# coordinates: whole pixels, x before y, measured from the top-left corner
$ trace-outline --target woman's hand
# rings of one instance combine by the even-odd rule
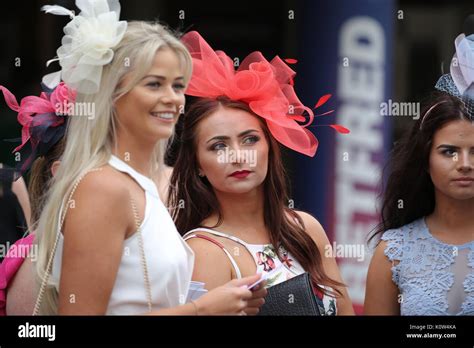
[[[252,292],[252,298],[248,301],[248,305],[244,311],[246,315],[257,315],[259,312],[261,306],[265,303],[265,299],[264,298],[267,294],[267,289],[265,288],[266,282],[267,281],[264,281],[251,290]]]
[[[261,305],[263,305],[267,291],[264,287],[264,283],[259,284],[253,291],[248,289],[248,286],[254,283],[260,279],[261,274],[255,275],[239,279],[235,279],[210,291],[195,301],[198,315],[253,315],[257,314]]]

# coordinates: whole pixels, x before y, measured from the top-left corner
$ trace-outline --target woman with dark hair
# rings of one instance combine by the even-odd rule
[[[258,273],[266,274],[275,271],[268,280],[267,288],[307,271],[310,275],[315,293],[320,298],[321,315],[348,314],[353,314],[352,306],[335,261],[328,249],[330,245],[323,228],[310,214],[289,209],[286,177],[278,142],[298,152],[312,156],[316,153],[317,141],[315,136],[295,122],[306,109],[297,99],[289,82],[295,73],[276,57],[270,64],[260,54],[247,56],[236,73],[229,58],[221,52],[214,52],[196,31],[185,35],[182,39],[193,56],[193,75],[186,94],[199,97],[185,114],[180,139],[180,145],[171,179],[169,205],[176,225],[195,253],[193,280],[204,282],[206,289],[212,289],[233,279]],[[289,107],[296,111],[293,119],[287,115]]]
[[[9,315],[30,315],[33,313],[34,303],[36,296],[36,287],[34,281],[34,264],[35,254],[32,248],[34,241],[34,228],[30,233],[25,237],[17,241],[13,249],[28,248],[28,253],[18,253],[13,256],[11,254],[4,264],[0,264],[0,315],[4,314]],[[38,220],[53,178],[59,168],[60,160],[64,147],[64,138],[60,138],[57,142],[51,141],[54,143],[45,154],[40,156],[32,163],[28,188],[31,200],[31,220],[35,227]],[[65,130],[50,127],[62,135]]]
[[[421,117],[414,125],[411,131],[395,148],[389,165],[390,171],[383,199],[380,224],[370,239],[380,238],[369,268],[365,302],[365,314],[410,315],[474,315],[474,125],[473,120],[474,102],[469,95],[468,87],[472,82],[464,78],[459,69],[459,64],[451,64],[451,73],[442,76],[435,87],[439,90],[426,101]],[[457,41],[466,39],[460,36]]]
[[[75,98],[75,94],[62,82],[58,87],[52,90],[45,89],[41,97],[31,96],[24,98],[20,104],[9,90],[2,86],[0,88],[9,107],[23,115],[18,118],[23,127],[22,132],[24,142],[14,150],[22,160],[18,162],[16,168],[6,168],[0,169],[0,177],[10,176],[16,183],[20,181],[23,174],[30,170],[28,189],[24,194],[29,195],[31,220],[31,227],[9,249],[7,254],[0,265],[0,315],[32,315],[36,294],[34,262],[37,255],[33,247],[37,223],[48,194],[53,178],[59,167],[60,159],[64,149],[64,136],[68,119],[67,115],[59,115],[51,111],[52,105],[61,95],[72,102]],[[29,112],[33,115],[39,115],[35,121],[26,116],[23,108],[29,100]],[[51,105],[51,110],[45,111],[44,106]]]

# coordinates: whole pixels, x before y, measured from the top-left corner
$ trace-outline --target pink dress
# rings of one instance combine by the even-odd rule
[[[6,300],[7,290],[12,280],[17,272],[20,268],[28,253],[22,252],[16,252],[24,250],[28,247],[28,252],[30,252],[32,247],[35,236],[34,234],[29,234],[27,237],[20,239],[13,244],[8,251],[8,252],[3,261],[0,265],[0,316],[6,316]]]

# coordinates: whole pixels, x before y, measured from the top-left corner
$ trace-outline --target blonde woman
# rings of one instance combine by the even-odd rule
[[[184,92],[191,75],[192,65],[190,55],[182,44],[160,24],[154,23],[119,21],[120,6],[118,1],[90,1],[77,2],[82,12],[77,16],[60,6],[45,6],[46,12],[70,15],[73,19],[65,28],[66,35],[57,56],[63,70],[44,77],[43,82],[51,88],[62,79],[77,91],[76,105],[83,105],[82,110],[94,110],[93,114],[71,116],[66,135],[66,143],[60,166],[38,223],[38,239],[39,247],[37,269],[40,286],[34,313],[87,315],[102,314],[255,314],[264,301],[265,290],[250,291],[246,287],[259,279],[258,275],[227,283],[194,301],[187,300],[193,267],[194,254],[180,236],[159,195],[156,183],[163,165],[163,146],[173,133],[175,124],[185,101]]]

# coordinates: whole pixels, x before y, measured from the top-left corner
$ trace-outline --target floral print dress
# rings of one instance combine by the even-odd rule
[[[257,267],[257,273],[266,274],[283,265],[276,274],[267,279],[267,283],[266,287],[268,288],[292,278],[305,272],[302,266],[280,245],[279,252],[283,257],[279,258],[275,248],[272,244],[249,244],[234,236],[206,228],[199,228],[190,231],[183,236],[185,240],[192,238],[200,237],[208,240],[220,246],[229,258],[234,268],[238,278],[241,278],[241,274],[236,262],[223,245],[208,237],[195,233],[200,232],[206,232],[213,235],[229,239],[245,247],[252,256]],[[325,294],[316,288],[313,288],[315,294],[319,300],[319,307],[321,315],[337,315],[336,298]],[[333,290],[329,287],[321,286],[326,289]]]

